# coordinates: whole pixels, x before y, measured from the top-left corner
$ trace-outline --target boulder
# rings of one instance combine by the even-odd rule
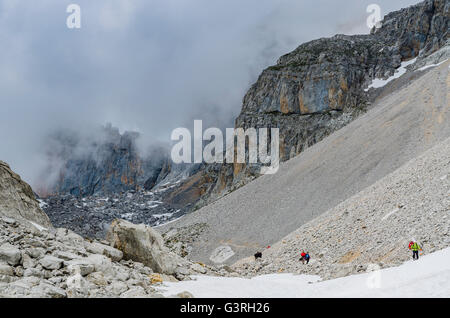
[[[124,282],[120,281],[113,281],[109,287],[108,289],[115,295],[120,295],[124,293],[129,289],[127,285]]]
[[[79,258],[79,256],[73,253],[65,251],[60,251],[58,250],[53,253],[55,257],[62,259],[66,261],[68,261]]]
[[[7,243],[6,243],[0,246],[0,262],[2,261],[12,266],[15,266],[20,264],[22,260],[22,255],[19,249],[18,249],[12,245]]]
[[[205,274],[206,274],[207,271],[205,267],[197,263],[195,263],[191,265],[190,269],[198,273]]]
[[[67,267],[70,273],[74,275],[79,274],[82,276],[90,275],[89,274],[95,271],[95,267],[93,263],[87,259],[76,259],[65,262],[64,263]]]
[[[123,220],[114,220],[111,225],[107,235],[107,240],[116,248],[122,251],[125,259],[129,259],[143,263],[157,273],[174,274],[178,263],[178,257],[172,253],[164,246],[164,242],[162,236],[157,232],[151,228],[145,225],[136,225]]]
[[[194,298],[194,297],[190,292],[186,291],[179,293],[176,295],[178,298]]]
[[[145,288],[143,288],[139,286],[136,286],[126,291],[119,296],[122,298],[142,298],[147,297],[147,295],[144,289]]]
[[[98,286],[107,286],[108,284],[108,280],[107,280],[102,272],[95,272],[93,273],[92,273],[87,276],[87,280],[94,284]]]
[[[46,255],[48,256],[44,256],[39,262],[42,266],[44,268],[50,270],[55,270],[60,269],[63,265],[63,260],[50,255]]]
[[[100,254],[104,255],[108,257],[113,261],[120,261],[123,257],[123,252],[119,250],[110,246],[109,246],[95,242],[91,243],[86,243],[85,247],[87,251],[96,254]]]
[[[42,283],[37,286],[33,287],[30,292],[30,293],[33,297],[46,298],[66,298],[67,296],[66,292],[63,289],[59,288],[47,283]]]
[[[90,262],[94,267],[94,271],[99,272],[103,272],[105,275],[110,276],[115,276],[115,272],[110,259],[103,255],[95,254],[93,254],[86,258],[86,261]]]
[[[39,259],[40,258],[45,254],[45,250],[44,249],[40,247],[35,247],[37,248],[30,248],[26,249],[26,254],[35,259]]]
[[[12,267],[8,265],[0,263],[0,275],[14,276],[14,271]]]
[[[36,268],[27,268],[29,269],[25,269],[23,276],[26,277],[35,277],[42,278],[44,274],[43,271]]]

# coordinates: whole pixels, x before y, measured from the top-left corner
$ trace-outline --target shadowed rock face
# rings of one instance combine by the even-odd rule
[[[422,49],[425,55],[431,54],[443,46],[448,38],[450,11],[450,3],[446,0],[428,0],[402,10],[390,13],[385,16],[382,27],[371,32],[385,41],[387,45],[397,46],[403,60],[417,56]]]
[[[153,152],[147,159],[140,156],[135,142],[139,136],[137,133],[127,132],[120,134],[118,129],[107,126],[102,129],[97,136],[92,136],[92,141],[87,141],[78,137],[67,138],[64,134],[54,136],[55,142],[61,150],[50,155],[63,162],[57,182],[49,192],[54,193],[71,194],[77,196],[88,196],[96,194],[103,194],[116,193],[152,187],[162,168],[164,158],[160,150]]]
[[[52,224],[46,214],[41,210],[33,192],[31,188],[28,184],[21,180],[20,176],[13,172],[7,164],[1,161],[0,162],[0,216],[4,216],[15,219],[31,221],[47,228],[51,228]]]

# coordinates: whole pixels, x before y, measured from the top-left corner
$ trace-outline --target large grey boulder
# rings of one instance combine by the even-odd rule
[[[123,253],[119,250],[109,246],[95,242],[92,243],[86,242],[85,247],[87,251],[95,254],[99,254],[104,255],[108,257],[113,261],[117,262],[121,260],[123,256]]]
[[[20,178],[20,176],[13,172],[5,162],[0,161],[0,215],[18,220],[23,220],[30,221],[45,228],[52,228],[52,225],[48,217],[40,208],[31,187]]]
[[[18,249],[12,245],[7,243],[6,243],[0,246],[0,262],[6,263],[12,266],[15,266],[21,263],[22,257],[22,255],[19,249]]]
[[[44,257],[38,262],[42,265],[43,268],[50,270],[55,270],[60,269],[63,265],[63,260],[55,257],[53,256],[48,255]]]
[[[140,262],[151,268],[153,270],[158,273],[171,274],[175,273],[178,261],[178,257],[172,253],[164,246],[164,242],[162,236],[150,227],[142,224],[138,225],[122,220],[114,220],[111,225],[106,239],[116,248],[122,251],[125,259],[129,259]]]
[[[14,271],[12,267],[8,265],[0,263],[0,275],[14,276]]]

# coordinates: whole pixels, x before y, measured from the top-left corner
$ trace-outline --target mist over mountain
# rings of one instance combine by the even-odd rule
[[[138,131],[141,135],[139,142],[146,146],[158,141],[168,142],[172,129],[182,126],[191,127],[193,119],[204,119],[204,126],[234,127],[233,120],[239,113],[243,96],[263,68],[274,63],[280,55],[293,49],[300,43],[316,38],[341,33],[368,33],[366,8],[370,1],[348,1],[345,10],[340,9],[341,4],[335,1],[281,1],[261,0],[214,2],[204,0],[192,1],[76,1],[82,9],[82,29],[73,30],[66,28],[66,8],[71,1],[44,0],[38,2],[1,0],[0,5],[0,42],[3,48],[0,53],[0,132],[1,138],[0,157],[11,163],[12,168],[35,187],[43,183],[42,176],[48,166],[48,136],[58,131],[76,131],[94,135],[98,126],[110,122],[122,131]],[[412,4],[413,0],[391,1],[378,1],[383,13]]]

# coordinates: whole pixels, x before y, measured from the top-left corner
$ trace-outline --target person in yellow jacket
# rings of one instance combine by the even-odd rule
[[[419,250],[422,251],[422,249],[417,242],[410,242],[409,247],[409,249],[413,251],[413,260],[417,259],[418,261],[419,257]]]

